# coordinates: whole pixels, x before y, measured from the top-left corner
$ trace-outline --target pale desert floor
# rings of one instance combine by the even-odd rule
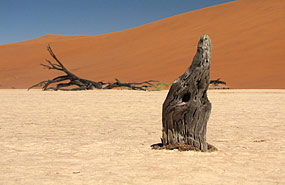
[[[161,108],[168,91],[145,92],[122,90],[101,90],[78,92],[43,92],[39,90],[0,90],[0,184],[6,185],[13,184],[37,185],[44,184],[205,184],[285,184],[285,90],[213,90],[208,93],[213,106],[211,116],[208,124],[207,141],[217,147],[219,151],[211,153],[168,151],[151,150],[150,145],[160,141],[161,131]]]

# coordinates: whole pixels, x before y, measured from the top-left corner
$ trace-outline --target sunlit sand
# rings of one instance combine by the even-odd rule
[[[0,167],[0,184],[148,184],[285,184],[285,179],[285,151],[284,147],[285,137],[284,113],[285,107],[285,90],[212,90],[208,92],[209,98],[213,106],[207,129],[207,141],[218,148],[218,152],[204,153],[191,151],[185,152],[151,150],[150,145],[160,142],[161,132],[161,116],[162,104],[168,91],[156,91],[148,92],[121,90],[100,90],[76,92],[45,92],[38,90],[0,90]]]

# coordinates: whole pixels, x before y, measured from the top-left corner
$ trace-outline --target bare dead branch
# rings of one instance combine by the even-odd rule
[[[222,84],[226,85],[226,82],[220,80],[220,78],[216,79],[218,80],[210,80],[210,84],[219,85],[217,84]]]
[[[56,70],[64,72],[66,74],[54,78],[51,80],[42,81],[28,88],[28,90],[29,90],[36,87],[42,87],[42,90],[53,90],[58,91],[56,90],[73,91],[81,90],[100,89],[110,89],[118,87],[127,87],[134,90],[147,90],[148,88],[153,86],[152,82],[159,82],[157,81],[151,80],[142,82],[134,83],[128,83],[122,82],[116,78],[114,83],[109,83],[111,82],[106,83],[101,81],[97,82],[91,81],[92,80],[83,79],[78,77],[74,74],[70,72],[56,56],[49,45],[48,45],[47,49],[51,56],[56,62],[57,63],[52,63],[50,60],[46,59],[47,64],[39,64],[46,68],[50,70]],[[65,88],[71,86],[77,86],[77,87],[69,89]],[[49,86],[52,85],[56,85],[52,87]],[[58,83],[60,82],[64,82],[65,83]]]

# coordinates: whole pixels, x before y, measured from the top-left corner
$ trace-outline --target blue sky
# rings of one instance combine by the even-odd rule
[[[149,23],[165,18],[186,12],[231,1],[233,0],[0,0],[0,44],[12,43],[32,39],[48,34],[77,35],[96,35],[119,31]]]

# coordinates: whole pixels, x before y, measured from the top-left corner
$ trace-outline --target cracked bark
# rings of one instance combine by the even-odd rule
[[[211,39],[204,33],[198,43],[197,52],[190,67],[186,71],[186,72],[174,81],[163,104],[162,119],[163,124],[162,135],[162,145],[165,146],[172,145],[178,143],[184,144],[192,146],[201,151],[207,151],[212,146],[207,144],[206,139],[206,129],[211,110],[211,104],[207,96],[207,91],[210,81],[211,48],[212,49]]]

